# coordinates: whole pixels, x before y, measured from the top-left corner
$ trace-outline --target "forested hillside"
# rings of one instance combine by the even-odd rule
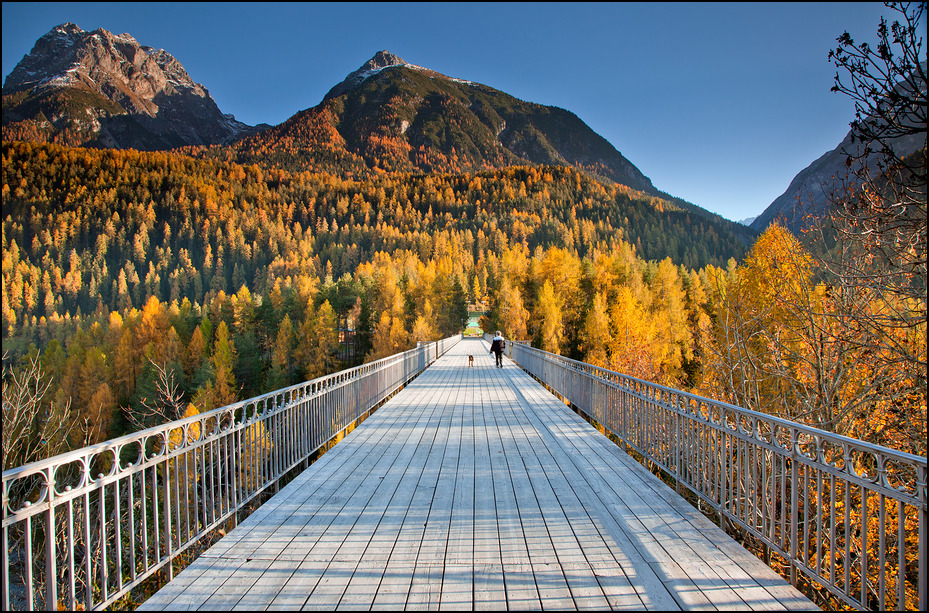
[[[530,251],[557,246],[585,255],[595,247],[622,239],[636,246],[638,255],[646,260],[668,257],[690,269],[741,257],[746,247],[739,239],[712,221],[676,209],[664,201],[618,186],[607,188],[577,171],[563,167],[519,168],[464,175],[388,175],[362,182],[345,181],[327,174],[295,173],[193,159],[171,154],[88,150],[19,143],[3,145],[4,245],[12,262],[10,284],[5,287],[4,327],[36,317],[141,307],[148,295],[167,300],[186,298],[201,305],[219,290],[232,294],[244,285],[254,292],[267,293],[285,277],[339,278],[381,251],[407,250],[425,260],[449,256],[473,273],[475,265],[506,245],[521,245]],[[471,290],[472,278],[461,278]]]
[[[60,404],[68,400],[97,426],[93,441],[128,430],[156,391],[158,368],[174,370],[184,400],[202,410],[336,369],[361,358],[388,355],[422,341],[457,333],[463,326],[467,302],[480,302],[499,291],[496,263],[507,256],[583,258],[620,248],[636,261],[667,259],[694,267],[741,257],[745,244],[708,218],[692,216],[658,199],[619,186],[607,187],[574,169],[561,167],[517,168],[456,175],[387,174],[364,181],[348,181],[324,173],[299,173],[190,158],[173,153],[80,149],[47,144],[5,143],[3,147],[3,342],[6,364],[20,363],[26,355],[41,353]],[[338,329],[354,329],[356,346],[347,361],[338,359]],[[563,347],[577,356],[581,348],[573,331]],[[568,317],[576,319],[588,306],[576,305]]]
[[[319,173],[297,173],[186,157],[174,153],[76,149],[46,144],[3,144],[3,339],[5,368],[26,365],[36,356],[48,388],[48,410],[89,426],[59,446],[97,441],[157,422],[231,402],[461,331],[470,301],[487,304],[484,325],[547,350],[852,435],[918,451],[926,433],[907,421],[925,407],[919,379],[890,358],[849,343],[840,347],[821,330],[842,325],[836,297],[810,273],[787,273],[797,284],[781,283],[788,259],[806,257],[798,241],[776,226],[757,244],[742,267],[743,243],[704,217],[693,216],[658,199],[617,185],[609,187],[572,168],[518,167],[477,173],[438,175],[385,174],[358,182]],[[810,384],[825,375],[821,357],[827,348],[832,361],[829,389]],[[915,329],[897,340],[917,349],[926,331]],[[886,413],[880,429],[862,416]],[[339,338],[348,329],[355,333],[351,350]],[[848,363],[870,368],[879,386]]]

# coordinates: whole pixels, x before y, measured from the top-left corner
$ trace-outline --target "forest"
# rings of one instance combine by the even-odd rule
[[[854,313],[913,313],[926,306],[914,297],[864,295],[849,286],[830,284],[825,267],[799,238],[775,224],[749,248],[709,219],[676,209],[665,201],[561,167],[518,167],[475,173],[440,175],[387,174],[357,182],[322,173],[297,173],[167,153],[84,149],[17,142],[3,144],[3,317],[4,377],[35,373],[45,413],[82,427],[42,437],[46,451],[90,444],[197,411],[201,412],[462,331],[470,304],[485,304],[484,329],[503,329],[507,337],[642,378],[914,453],[926,453],[925,325],[893,328],[878,346]],[[19,465],[35,452],[36,436],[4,437],[4,468]]]

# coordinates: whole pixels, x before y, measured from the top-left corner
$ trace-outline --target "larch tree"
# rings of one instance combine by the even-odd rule
[[[309,354],[310,359],[308,364],[306,376],[310,379],[320,377],[335,371],[338,363],[338,353],[339,345],[337,316],[327,299],[320,306],[317,310],[313,321],[311,338],[305,340],[311,348]]]
[[[238,393],[237,385],[234,375],[234,347],[230,339],[228,330],[225,321],[220,321],[216,331],[216,338],[212,358],[212,363],[214,371],[214,388],[215,392],[213,408],[227,405],[236,401]]]
[[[294,339],[293,326],[289,314],[285,314],[279,326],[272,350],[271,361],[271,367],[268,372],[266,387],[272,390],[284,387],[291,383],[293,372],[293,351]]]
[[[411,339],[412,343],[421,342],[430,342],[438,339],[439,335],[435,325],[435,315],[430,301],[425,299],[420,312],[417,316],[414,323],[411,334]]]
[[[536,334],[540,349],[553,353],[560,353],[564,331],[562,319],[562,308],[558,300],[552,283],[546,280],[543,284],[538,297],[534,317],[538,326]]]
[[[585,356],[584,361],[607,369],[609,365],[609,358],[607,350],[612,341],[612,336],[610,330],[610,321],[605,300],[602,294],[598,292],[594,296],[591,307],[587,315],[582,333],[581,346]]]

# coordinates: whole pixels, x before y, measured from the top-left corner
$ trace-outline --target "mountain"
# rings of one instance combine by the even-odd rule
[[[6,79],[3,86],[3,139],[57,142],[68,145],[155,150],[181,146],[227,143],[259,130],[222,113],[205,88],[192,80],[180,62],[165,50],[142,46],[129,34],[115,35],[103,29],[87,32],[70,22],[54,28],[38,40],[30,53],[24,57]]]
[[[408,62],[390,52],[382,50],[328,92],[319,105],[297,113],[284,123],[236,144],[237,162],[270,162],[293,170],[310,167],[348,169],[357,176],[374,170],[410,172],[467,172],[519,165],[561,165],[577,167],[589,173],[653,195],[660,195],[649,179],[617,150],[569,110],[526,102],[487,86],[448,76]]]
[[[851,129],[836,148],[825,153],[800,172],[793,178],[785,192],[777,198],[751,223],[750,228],[762,233],[773,220],[778,220],[794,232],[801,230],[807,223],[821,217],[828,212],[833,194],[841,190],[846,183],[856,179],[856,172],[860,167],[861,161],[850,161],[850,155],[857,160],[861,143],[854,143]],[[890,143],[896,157],[905,158],[927,147],[925,125],[918,133],[893,138]],[[872,153],[866,160],[868,168],[874,171],[881,153]],[[924,87],[921,92],[924,101],[926,96]],[[864,121],[875,121],[872,117]]]
[[[829,208],[829,199],[845,178],[853,176],[846,162],[848,156],[844,151],[853,151],[850,132],[836,148],[825,153],[796,175],[791,181],[786,191],[778,197],[759,215],[751,222],[750,227],[760,233],[776,219],[796,233],[804,226],[804,218],[814,219],[823,215]]]

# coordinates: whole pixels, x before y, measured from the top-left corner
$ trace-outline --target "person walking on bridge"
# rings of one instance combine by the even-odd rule
[[[505,349],[505,341],[502,335],[501,331],[497,330],[492,342],[490,350],[491,353],[495,353],[496,357],[496,366],[499,368],[503,368],[502,355]]]

